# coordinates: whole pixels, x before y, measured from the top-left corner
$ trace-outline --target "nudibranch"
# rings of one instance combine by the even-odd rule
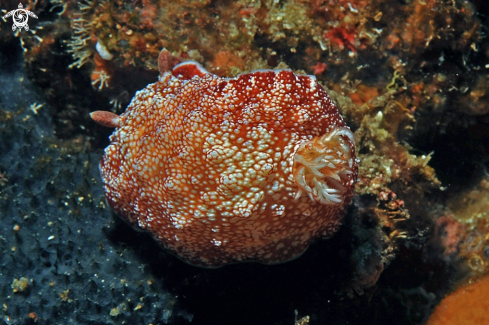
[[[109,112],[97,111],[90,114],[97,123],[115,128],[100,165],[107,201],[115,212],[136,228],[148,231],[166,248],[188,263],[206,267],[215,267],[242,261],[255,261],[267,264],[285,262],[301,255],[313,240],[332,236],[338,229],[346,209],[351,200],[358,173],[354,137],[326,92],[313,76],[295,74],[289,70],[258,70],[231,78],[222,78],[208,72],[196,62],[182,62],[171,68],[164,57],[160,62],[160,76],[158,81],[137,92],[126,111],[119,116]]]

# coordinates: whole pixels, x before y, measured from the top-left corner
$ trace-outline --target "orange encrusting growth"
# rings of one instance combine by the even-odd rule
[[[164,66],[159,81],[138,92],[125,112],[120,116],[101,164],[101,172],[109,205],[133,226],[150,231],[158,241],[185,261],[199,266],[214,267],[240,261],[258,261],[264,263],[277,263],[296,258],[307,248],[311,240],[331,236],[339,228],[346,206],[350,203],[357,172],[353,135],[340,116],[336,107],[314,77],[295,74],[288,70],[261,70],[226,79],[212,75],[194,61],[176,65],[170,72]]]
[[[476,325],[489,324],[489,275],[469,285],[461,287],[443,299],[435,309],[433,313],[430,317],[426,325]]]

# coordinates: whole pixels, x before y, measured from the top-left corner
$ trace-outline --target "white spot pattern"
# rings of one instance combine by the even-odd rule
[[[138,228],[147,229],[167,248],[192,264],[214,267],[233,262],[254,260],[266,263],[282,262],[297,257],[306,249],[311,239],[331,236],[339,227],[345,208],[350,202],[357,173],[353,136],[325,91],[312,76],[296,75],[288,70],[262,70],[227,79],[208,74],[202,67],[186,62],[161,76],[159,81],[136,93],[125,113],[120,116],[119,125],[111,137],[111,142],[101,163],[101,171],[108,200],[115,211]]]

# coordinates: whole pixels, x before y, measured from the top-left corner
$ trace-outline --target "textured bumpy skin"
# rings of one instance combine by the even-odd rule
[[[214,267],[241,261],[258,261],[264,263],[284,262],[301,255],[313,239],[330,237],[337,231],[346,208],[350,202],[357,173],[353,136],[325,91],[312,76],[296,75],[288,70],[260,70],[229,79],[213,76],[193,61],[178,65],[161,75],[159,81],[138,92],[125,112],[119,117],[98,112],[93,113],[94,120],[116,128],[101,164],[101,172],[109,204],[117,213],[134,226],[151,232],[163,246],[191,264],[208,267]]]

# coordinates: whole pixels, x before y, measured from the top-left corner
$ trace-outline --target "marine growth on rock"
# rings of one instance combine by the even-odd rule
[[[160,55],[160,79],[137,93],[125,112],[119,116],[98,110],[90,115],[98,123],[116,128],[100,165],[107,199],[114,211],[135,227],[149,231],[164,247],[191,264],[208,267],[215,267],[241,261],[256,261],[269,264],[288,261],[302,254],[313,240],[332,236],[338,229],[347,206],[350,202],[357,177],[354,137],[326,92],[313,76],[295,74],[289,70],[260,70],[240,75],[235,78],[221,78],[206,71],[197,62],[184,62],[173,67],[165,50]]]

